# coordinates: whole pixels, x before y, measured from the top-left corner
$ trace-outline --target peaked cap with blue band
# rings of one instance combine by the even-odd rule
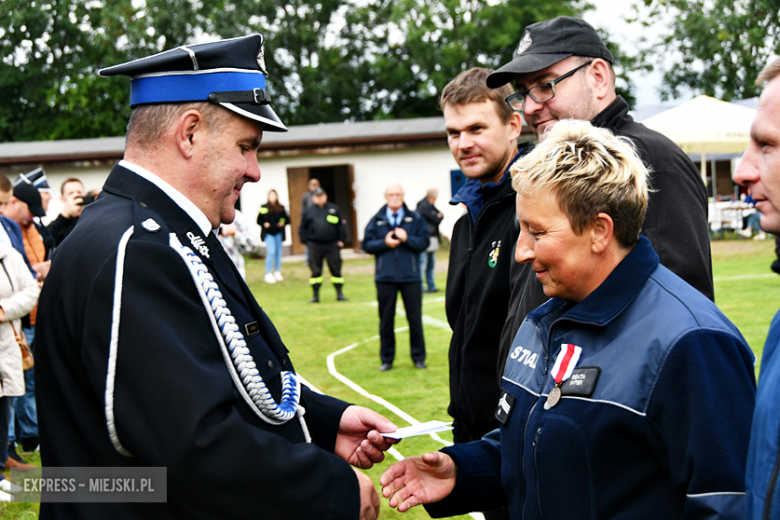
[[[131,107],[149,104],[197,102],[212,102],[244,117],[261,122],[265,131],[288,131],[270,105],[270,99],[266,90],[266,71],[264,59],[263,35],[253,34],[248,36],[189,46],[183,46],[151,56],[99,70],[101,76],[127,75],[131,77]]]

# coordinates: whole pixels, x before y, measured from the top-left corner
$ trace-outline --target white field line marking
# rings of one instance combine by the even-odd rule
[[[324,393],[316,387],[307,380],[299,373],[297,375],[301,383],[302,384],[308,387],[313,391],[320,394]],[[393,447],[389,447],[388,452],[397,460],[402,460],[405,458]]]
[[[448,323],[445,321],[434,318],[428,315],[422,315],[422,320],[423,324],[439,328],[450,332],[452,331]],[[405,317],[405,310],[402,305],[402,302],[397,302],[396,314]],[[428,302],[435,302],[444,301],[444,297],[438,297],[424,300]],[[378,306],[378,302],[369,302],[366,304],[374,307]]]
[[[330,374],[359,394],[383,406],[410,424],[417,425],[422,423],[383,398],[370,393],[343,375],[338,372],[335,366],[335,357],[351,350],[362,344],[378,340],[379,336],[377,335],[353,344],[332,353],[327,358],[327,364]],[[435,433],[432,433],[428,435],[434,440],[446,446],[453,445],[448,441],[444,440]],[[402,327],[394,330],[395,334],[409,329],[406,327]]]
[[[421,424],[420,422],[399,408],[382,398],[378,396],[371,394],[355,383],[338,372],[335,366],[335,357],[344,353],[348,352],[362,344],[378,340],[380,335],[376,335],[343,348],[328,355],[327,362],[329,373],[337,379],[361,395],[383,406],[399,417],[413,425]],[[435,432],[428,435],[434,440],[446,446],[451,446],[452,443],[441,438]],[[434,326],[438,326],[443,323],[446,327],[446,330],[451,330],[447,323],[428,316],[423,316],[423,322],[426,323],[425,318],[429,318],[435,323],[428,323]],[[403,455],[392,446],[388,451],[395,459],[400,461],[404,459]],[[484,520],[484,515],[478,512],[473,512],[468,514],[476,520]],[[395,329],[394,332],[397,333],[408,330],[408,326]],[[310,385],[299,375],[302,383],[306,384],[316,391],[320,392]],[[377,302],[371,302],[370,305],[377,306]],[[401,310],[397,308],[397,313]]]
[[[766,273],[762,274],[756,274],[740,275],[717,277],[712,278],[715,281],[728,281],[745,279],[754,278],[775,277],[779,276],[775,273]]]

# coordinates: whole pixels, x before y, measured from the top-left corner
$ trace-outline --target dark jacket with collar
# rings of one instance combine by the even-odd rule
[[[419,267],[419,253],[425,250],[429,243],[429,237],[425,221],[417,212],[412,211],[404,204],[404,217],[399,227],[405,230],[407,234],[407,240],[395,248],[390,248],[385,242],[386,235],[394,228],[387,219],[387,205],[383,206],[380,210],[370,221],[365,230],[361,248],[366,252],[375,255],[375,281],[385,283],[401,283],[420,282],[421,278]]]
[[[359,488],[352,468],[332,453],[344,403],[302,388],[302,402],[314,444],[307,444],[298,418],[278,426],[263,421],[243,398],[226,365],[230,356],[223,348],[187,265],[171,244],[174,239],[193,249],[208,269],[234,317],[263,378],[278,403],[281,396],[280,371],[294,370],[283,342],[212,233],[205,237],[196,223],[155,185],[117,165],[107,180],[100,198],[84,210],[78,225],[57,251],[41,297],[36,339],[36,371],[42,453],[44,466],[167,467],[167,503],[41,504],[41,519],[202,518],[262,518],[359,518]],[[116,353],[113,400],[108,399],[110,352]],[[113,420],[107,422],[108,402],[113,402]],[[111,439],[109,424],[115,425],[117,439]],[[132,455],[123,455],[116,447],[116,441]],[[127,239],[124,260],[120,255],[122,241]]]
[[[426,221],[428,232],[430,237],[440,238],[439,230],[439,226],[444,217],[441,213],[426,197],[420,201],[418,203],[416,210]]]
[[[777,312],[771,323],[762,354],[758,389],[751,433],[747,466],[746,482],[747,520],[769,520],[778,518],[780,514],[780,481],[777,477],[780,466],[780,402],[778,398],[780,394],[780,312]]]
[[[679,147],[663,135],[635,121],[628,113],[630,107],[619,95],[616,100],[590,122],[595,126],[607,128],[617,135],[629,138],[635,146],[643,162],[650,170],[650,191],[648,206],[642,232],[650,241],[662,264],[714,301],[714,293],[708,222],[708,199],[705,186],[695,165]]]
[[[536,279],[530,265],[517,263],[513,258],[519,231],[515,205],[516,195],[507,172],[499,185],[486,184],[483,188],[477,179],[469,180],[449,203],[454,205],[462,202],[468,206],[480,208],[476,216],[471,209],[467,210],[455,224],[451,241],[446,293],[446,310],[448,322],[453,331],[449,350],[450,398],[448,413],[466,429],[472,438],[478,438],[497,427],[498,423],[493,415],[500,391],[498,372],[501,332],[509,313],[510,296],[516,294],[532,309],[547,300],[541,285]]]
[[[299,235],[301,242],[306,243],[310,242],[323,243],[344,242],[348,239],[347,234],[346,222],[341,213],[337,205],[331,202],[326,202],[323,207],[313,204],[306,209],[303,213],[299,231]]]
[[[446,500],[426,507],[435,517],[508,505],[513,519],[570,518],[604,520],[621,518],[642,519],[744,518],[744,479],[749,431],[755,395],[754,356],[736,327],[704,296],[660,264],[646,237],[639,243],[598,288],[578,304],[555,297],[529,315],[518,332],[506,364],[503,387],[510,408],[500,429],[478,442],[443,449],[459,464],[457,486]],[[554,408],[543,408],[554,383],[551,373],[562,343],[582,347],[578,369],[562,387],[563,397]]]

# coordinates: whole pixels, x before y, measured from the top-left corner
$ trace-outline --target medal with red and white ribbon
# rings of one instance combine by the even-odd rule
[[[562,344],[561,349],[557,357],[552,370],[556,385],[550,392],[544,406],[547,411],[558,404],[562,396],[561,387],[562,383],[570,378],[581,356],[582,348],[573,344]]]

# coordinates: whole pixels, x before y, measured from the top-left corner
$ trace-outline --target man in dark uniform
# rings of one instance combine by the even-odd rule
[[[337,205],[328,202],[326,192],[321,188],[316,188],[312,193],[313,205],[309,206],[303,214],[299,232],[300,240],[308,246],[309,264],[311,271],[310,283],[313,290],[313,296],[309,303],[319,303],[319,290],[323,281],[322,271],[324,258],[326,259],[331,273],[331,280],[336,290],[338,301],[348,301],[343,292],[344,279],[341,275],[342,260],[340,254],[340,250],[347,238],[346,223]]]
[[[167,503],[43,503],[41,519],[170,518],[359,519],[376,517],[379,499],[369,478],[348,465],[366,468],[381,459],[389,443],[378,434],[396,428],[377,413],[316,393],[301,385],[283,342],[219,243],[213,229],[232,221],[242,185],[260,180],[257,152],[263,132],[287,130],[269,105],[265,87],[262,35],[255,35],[176,49],[100,71],[103,76],[131,75],[131,116],[124,159],[113,169],[98,200],[85,209],[76,228],[58,250],[42,294],[36,367],[40,400],[41,451],[45,467],[167,467]]]

